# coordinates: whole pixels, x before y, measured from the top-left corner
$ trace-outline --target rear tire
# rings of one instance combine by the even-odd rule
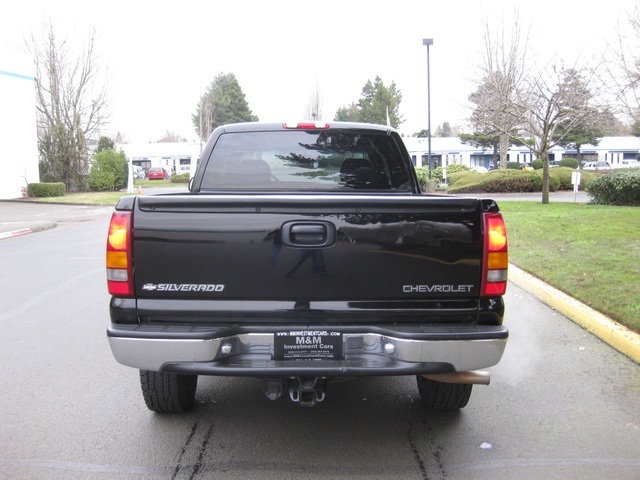
[[[420,396],[421,402],[426,408],[437,410],[456,410],[464,408],[467,404],[471,395],[473,384],[468,384],[446,383],[427,379],[419,375],[417,377],[417,384]]]
[[[187,411],[193,406],[198,379],[197,375],[184,375],[169,373],[164,373],[146,370],[140,370],[140,380],[143,396],[146,404],[149,410],[160,413],[177,413]]]

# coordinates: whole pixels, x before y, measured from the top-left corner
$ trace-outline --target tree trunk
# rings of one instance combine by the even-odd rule
[[[507,169],[507,156],[509,145],[509,138],[507,134],[504,133],[500,135],[500,157],[501,161],[500,166],[501,169]]]
[[[582,161],[582,156],[580,148],[580,145],[577,145],[577,155],[578,165],[578,169],[581,169]]]
[[[543,165],[542,186],[542,204],[549,204],[549,158],[548,154],[546,150],[541,153],[540,157],[542,161]]]

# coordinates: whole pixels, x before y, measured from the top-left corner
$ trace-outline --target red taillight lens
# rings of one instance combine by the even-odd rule
[[[506,291],[508,268],[508,249],[506,227],[503,219],[500,213],[484,213],[484,244],[482,277],[481,296],[487,297],[503,295]]]
[[[109,227],[106,256],[107,278],[108,290],[111,295],[118,296],[134,296],[133,283],[131,249],[131,212],[123,212],[117,211],[113,213]]]

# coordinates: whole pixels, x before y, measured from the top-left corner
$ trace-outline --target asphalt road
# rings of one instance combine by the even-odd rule
[[[55,228],[0,241],[0,305],[0,478],[107,479],[173,478],[258,479],[490,479],[638,479],[640,475],[640,367],[511,283],[506,296],[507,319],[511,334],[503,361],[493,369],[491,386],[476,386],[469,405],[459,413],[438,413],[420,408],[414,377],[358,379],[329,385],[326,402],[307,410],[282,399],[271,403],[261,392],[258,379],[202,378],[196,395],[197,407],[187,414],[170,416],[152,414],[144,407],[136,371],[117,364],[112,357],[105,334],[108,318],[104,265],[104,246],[110,208],[63,222]]]

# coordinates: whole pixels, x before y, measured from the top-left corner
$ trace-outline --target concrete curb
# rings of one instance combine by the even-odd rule
[[[33,233],[33,230],[30,228],[23,228],[25,229],[20,229],[7,232],[0,233],[0,239],[3,239],[15,237],[28,234]]]
[[[50,223],[42,225],[32,228],[23,228],[5,232],[0,232],[0,240],[29,234],[34,233],[40,231],[47,230],[56,227],[57,223]]]
[[[527,273],[515,266],[510,264],[508,277],[514,284],[530,293],[552,308],[564,315],[593,334],[612,347],[625,355],[640,365],[640,335],[617,323],[582,303]]]

